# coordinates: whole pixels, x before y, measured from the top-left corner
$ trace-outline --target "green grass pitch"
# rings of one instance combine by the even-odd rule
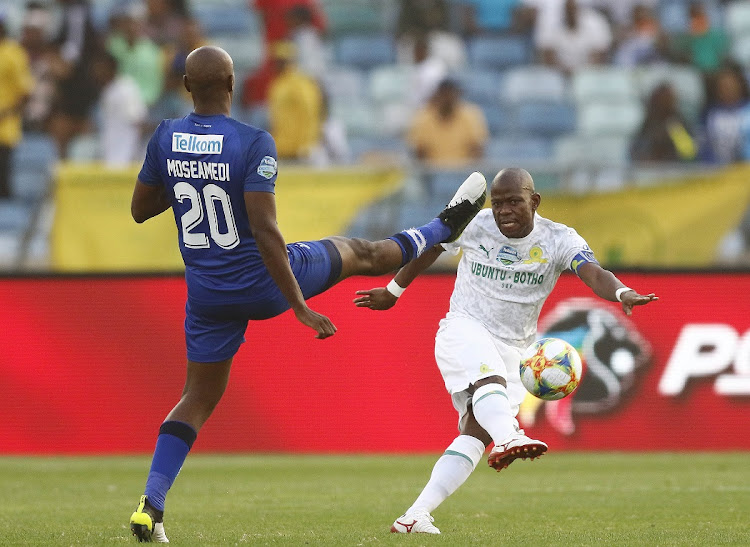
[[[436,456],[301,456],[290,455],[216,456],[196,455],[190,456],[168,498],[165,527],[172,544],[285,545],[605,545],[750,545],[750,453],[695,454],[553,453],[533,462],[518,461],[498,474],[482,463],[465,485],[433,513],[442,536],[389,534],[390,523],[413,501],[428,477]],[[104,545],[134,543],[126,524],[142,490],[149,463],[148,457],[37,458],[1,457],[0,464],[2,499],[0,506],[0,545]]]

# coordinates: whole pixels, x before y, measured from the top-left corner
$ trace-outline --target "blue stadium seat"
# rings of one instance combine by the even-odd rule
[[[200,22],[205,34],[210,37],[229,34],[248,36],[260,33],[260,25],[256,15],[247,5],[231,6],[233,5],[221,6],[195,2],[192,8],[195,16]]]
[[[502,81],[502,77],[497,71],[479,68],[475,68],[454,72],[449,76],[457,82],[461,89],[463,98],[471,102],[477,103],[481,105],[495,105],[499,104],[500,92]]]
[[[49,136],[31,133],[26,135],[18,145],[13,156],[11,187],[13,197],[28,201],[34,201],[44,196],[49,188],[53,167],[57,160],[57,153],[54,141]]]
[[[220,34],[214,35],[211,39],[211,43],[222,48],[228,52],[233,59],[235,71],[239,78],[250,73],[261,65],[263,61],[263,53],[264,47],[260,35],[256,33],[245,34]]]
[[[750,67],[750,34],[738,37],[734,39],[731,48],[731,55],[734,60],[739,63],[745,68]]]
[[[371,98],[378,102],[399,101],[406,102],[408,97],[413,70],[411,66],[397,65],[384,65],[373,68],[369,76],[369,91]]]
[[[734,37],[745,36],[750,34],[750,1],[744,0],[735,1],[727,5],[725,12],[726,27],[729,33]]]
[[[486,105],[482,107],[489,130],[492,135],[498,135],[505,134],[512,132],[516,129],[516,123],[515,118],[508,108],[496,105]]]
[[[576,127],[576,109],[572,105],[565,103],[525,102],[520,105],[517,112],[517,122],[519,130],[526,133],[548,136],[555,136],[574,131]]]
[[[443,206],[448,203],[455,193],[457,189],[465,179],[471,172],[470,168],[459,170],[442,170],[436,171],[430,174],[427,181],[427,188],[431,201],[439,203]],[[433,215],[441,209],[438,208],[433,211]]]
[[[629,101],[637,98],[637,87],[634,72],[630,69],[611,66],[613,67],[591,67],[582,69],[573,74],[572,85],[572,92],[576,103],[580,105],[586,104],[592,101]]]
[[[532,57],[532,48],[529,42],[525,38],[514,36],[481,36],[468,41],[468,55],[470,64],[477,67],[500,69],[526,64],[530,62]]]
[[[583,134],[589,136],[607,135],[628,137],[634,134],[638,129],[643,120],[644,108],[640,101],[630,101],[632,102],[612,103],[596,102],[578,106],[578,121],[579,131]]]
[[[365,95],[366,81],[363,72],[355,68],[349,67],[333,67],[325,71],[322,77],[322,83],[326,94],[331,101],[355,101],[360,100]]]
[[[491,139],[485,148],[485,152],[484,156],[486,161],[503,163],[510,162],[537,161],[548,160],[552,157],[553,144],[551,140],[539,137],[501,137]]]
[[[504,75],[502,83],[501,100],[512,104],[516,104],[524,101],[533,100],[553,102],[562,102],[567,100],[567,92],[565,78],[561,72],[551,68],[540,66],[524,66],[507,70]]]
[[[32,205],[16,199],[0,199],[0,231],[9,234],[22,234],[28,227],[30,223],[32,211]]]
[[[408,161],[409,157],[409,151],[408,146],[403,139],[396,137],[355,136],[348,140],[352,156],[355,162],[366,161],[385,157],[393,159],[397,161]]]
[[[573,169],[598,167],[623,167],[629,164],[629,158],[630,138],[621,136],[591,137],[579,135],[572,135],[559,138],[555,143],[553,157],[556,164],[564,168]]]
[[[336,61],[340,64],[367,70],[379,65],[392,64],[395,60],[395,45],[392,37],[385,35],[379,35],[363,36],[351,35],[340,38],[335,41],[334,50]]]
[[[328,22],[328,30],[333,36],[358,33],[375,33],[388,31],[386,7],[383,3],[371,0],[358,0],[336,1],[327,0],[322,3]]]
[[[375,136],[380,135],[379,121],[375,110],[372,104],[361,102],[336,102],[331,104],[331,115],[345,125],[348,136]]]

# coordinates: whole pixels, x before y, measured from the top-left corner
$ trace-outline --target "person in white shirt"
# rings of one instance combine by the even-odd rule
[[[138,86],[132,77],[118,72],[116,59],[111,54],[103,53],[93,61],[92,70],[95,81],[102,87],[99,103],[99,123],[102,160],[109,167],[125,167],[136,161],[142,155],[141,144],[142,129],[147,113],[147,109]]]
[[[536,48],[541,52],[543,63],[555,66],[567,72],[572,72],[586,65],[600,63],[604,61],[613,41],[611,28],[605,17],[594,9],[580,6],[578,0],[565,0],[562,10],[555,15],[554,11],[538,15],[535,33]]]
[[[583,238],[573,229],[542,217],[536,211],[541,201],[529,172],[519,168],[509,168],[499,172],[491,184],[491,208],[480,211],[456,242],[434,246],[419,258],[402,268],[388,286],[357,292],[356,305],[376,310],[391,309],[405,288],[443,252],[463,251],[448,314],[441,322],[436,336],[435,353],[437,363],[458,414],[460,433],[434,466],[430,480],[412,506],[392,524],[391,533],[440,533],[430,513],[467,480],[491,443],[495,445],[488,457],[488,465],[500,472],[516,459],[536,458],[547,451],[546,443],[526,437],[515,418],[526,391],[520,382],[519,367],[521,353],[537,336],[537,323],[542,306],[563,270],[570,269],[601,298],[622,303],[623,311],[630,316],[633,307],[657,300],[655,294],[642,295],[620,282],[615,275],[601,267]]]

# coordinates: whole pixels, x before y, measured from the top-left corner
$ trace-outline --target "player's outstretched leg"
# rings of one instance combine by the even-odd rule
[[[131,533],[136,537],[139,542],[159,542],[168,543],[169,541],[164,531],[163,518],[163,512],[157,510],[150,505],[148,501],[147,496],[143,495],[135,512],[131,515],[130,522]]]
[[[381,275],[397,269],[419,256],[425,251],[440,243],[453,241],[458,238],[469,223],[483,207],[486,197],[486,180],[480,172],[474,172],[463,182],[444,210],[435,218],[425,225],[405,230],[385,240],[373,242],[361,239],[352,239],[341,237],[330,238],[340,253],[342,262],[341,272],[338,281],[354,275]]]

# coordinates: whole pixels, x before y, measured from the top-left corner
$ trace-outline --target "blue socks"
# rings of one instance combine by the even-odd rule
[[[420,255],[427,249],[431,248],[449,237],[451,233],[450,228],[439,219],[435,218],[428,223],[418,228],[413,228],[403,231],[388,238],[396,242],[402,250],[402,266]]]
[[[188,424],[176,421],[167,421],[161,425],[144,494],[148,497],[149,504],[158,510],[163,511],[166,495],[177,476],[197,436],[197,432]]]

